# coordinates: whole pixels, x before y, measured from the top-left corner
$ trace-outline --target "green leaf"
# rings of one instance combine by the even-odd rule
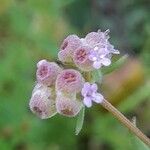
[[[146,144],[145,144],[140,140],[134,136],[133,138],[133,136],[132,134],[131,143],[133,143],[133,147],[134,146],[136,150],[150,150]]]
[[[100,70],[95,70],[93,71],[92,72],[92,82],[101,82],[102,78],[102,74]]]
[[[85,107],[83,107],[80,112],[77,119],[76,127],[75,131],[75,135],[78,135],[80,132],[83,126],[85,113]]]
[[[113,64],[105,68],[102,68],[101,71],[103,75],[108,74],[119,68],[124,64],[128,57],[128,55],[125,55],[123,56],[117,61],[113,63],[111,63]]]

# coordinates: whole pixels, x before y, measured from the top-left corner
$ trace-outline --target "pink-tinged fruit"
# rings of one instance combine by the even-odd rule
[[[63,42],[61,45],[60,50],[58,54],[58,57],[60,61],[65,62],[72,62],[72,57],[75,50],[80,46],[81,46],[82,43],[80,39],[77,35],[69,35]]]
[[[42,60],[37,63],[37,68],[36,77],[38,82],[44,84],[48,86],[54,85],[56,80],[57,75],[63,70],[54,62],[49,62],[45,60]]]
[[[70,117],[74,117],[78,114],[82,107],[83,106],[81,102],[77,100],[66,97],[58,97],[56,101],[56,108],[58,113],[64,116]]]
[[[73,57],[74,62],[77,67],[78,67],[83,71],[92,71],[94,69],[92,65],[93,63],[89,58],[90,53],[91,49],[89,46],[83,46],[75,50]]]
[[[87,43],[88,44],[92,47],[94,47],[98,45],[99,44],[104,44],[108,41],[109,37],[108,33],[109,35],[109,30],[104,31],[106,32],[101,32],[100,30],[97,32],[91,32],[86,35],[85,40]]]
[[[32,97],[31,97],[29,105],[32,112],[38,116],[38,117],[42,119],[46,119],[51,117],[55,115],[57,113],[55,103],[54,92],[52,88],[47,87],[40,84],[37,84],[34,89],[32,93]]]
[[[80,92],[84,84],[84,79],[81,74],[81,73],[73,69],[65,69],[67,70],[63,70],[57,77],[56,82],[56,89],[59,91],[69,93],[76,93]]]

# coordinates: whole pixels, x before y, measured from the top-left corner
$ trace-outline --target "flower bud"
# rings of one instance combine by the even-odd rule
[[[81,73],[73,69],[65,69],[67,70],[63,70],[57,77],[56,82],[56,88],[58,91],[71,93],[73,92],[77,93],[81,91],[82,88],[84,83],[84,79],[81,74]]]
[[[94,45],[94,47],[98,45],[96,44],[104,44],[108,41],[109,37],[108,35],[109,31],[109,30],[104,31],[106,32],[101,32],[100,30],[97,32],[91,32],[86,35],[85,39],[88,44],[93,47]]]
[[[60,50],[58,54],[58,57],[60,61],[65,62],[72,62],[72,57],[74,50],[78,48],[82,43],[80,39],[77,35],[69,35],[63,42],[61,45]]]
[[[69,117],[73,117],[77,115],[81,109],[83,105],[81,102],[73,98],[72,99],[69,97],[57,97],[56,102],[56,108],[58,113],[65,116]]]
[[[107,30],[103,32],[102,33],[99,29],[98,32],[92,32],[86,35],[85,40],[88,45],[92,48],[94,49],[96,47],[99,49],[103,49],[105,52],[105,54],[107,50],[107,53],[119,54],[119,51],[113,48],[115,47],[109,43],[111,42],[108,41],[110,37],[109,37],[108,33],[109,35],[110,30],[109,29]]]
[[[42,119],[46,119],[51,117],[55,115],[57,113],[56,109],[55,102],[54,90],[51,88],[44,86],[40,84],[37,84],[34,89],[32,93],[32,97],[31,97],[29,105],[32,112]]]
[[[89,46],[83,46],[75,50],[73,57],[74,62],[78,68],[79,67],[81,70],[86,71],[92,71],[94,69],[92,65],[93,63],[90,59],[89,61],[89,56],[91,49]]]
[[[42,60],[37,63],[37,68],[36,77],[38,82],[44,84],[48,86],[54,85],[55,81],[57,76],[62,70],[57,64],[53,62],[49,62],[45,60]]]

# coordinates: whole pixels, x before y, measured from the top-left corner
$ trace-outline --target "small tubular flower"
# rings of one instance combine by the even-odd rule
[[[58,54],[58,57],[60,61],[65,62],[72,62],[72,56],[74,51],[80,46],[81,46],[82,43],[80,39],[77,35],[69,35],[63,42],[61,45],[60,50]]]
[[[101,103],[103,100],[103,96],[99,93],[97,92],[98,88],[96,84],[91,84],[88,82],[87,81],[84,85],[84,87],[82,89],[81,93],[83,97],[84,97],[83,102],[85,106],[90,107],[92,106],[92,101],[97,103]]]
[[[75,50],[73,57],[74,62],[76,66],[80,68],[81,70],[86,71],[92,71],[94,69],[92,64],[94,63],[89,59],[89,57],[91,49],[89,46],[82,46],[80,47],[79,48]]]
[[[103,66],[109,66],[111,63],[111,56],[108,51],[107,51],[105,47],[101,48],[95,47],[94,50],[91,50],[89,56],[89,58],[92,62],[93,60],[93,67],[96,69],[98,69],[102,67]]]
[[[83,105],[81,102],[72,97],[73,98],[69,97],[65,97],[61,96],[62,97],[58,96],[56,100],[56,108],[58,113],[64,116],[70,117],[74,117],[78,114],[81,109]]]
[[[48,86],[50,86],[56,83],[55,82],[57,76],[62,70],[57,64],[53,62],[49,62],[46,60],[42,60],[37,63],[37,68],[36,77],[38,82],[44,84]]]
[[[46,119],[51,117],[55,115],[57,113],[55,103],[55,98],[53,89],[40,84],[37,84],[34,89],[32,93],[32,96],[29,103],[29,106],[32,112],[42,119]]]
[[[99,29],[98,32],[92,32],[87,34],[85,38],[85,40],[87,43],[88,44],[92,47],[94,46],[94,47],[100,44],[104,44],[108,41],[109,37],[108,33],[110,32],[109,29],[104,32],[101,32]]]
[[[74,92],[76,93],[80,92],[84,84],[84,79],[81,74],[81,73],[73,69],[65,69],[67,70],[63,70],[57,77],[56,82],[56,88],[58,91],[70,93]]]

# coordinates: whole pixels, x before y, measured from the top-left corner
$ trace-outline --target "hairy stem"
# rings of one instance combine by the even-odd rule
[[[106,100],[104,99],[102,103],[100,104],[106,109],[116,118],[125,126],[134,134],[140,139],[147,145],[150,147],[150,139],[145,135],[132,123],[119,111]]]

